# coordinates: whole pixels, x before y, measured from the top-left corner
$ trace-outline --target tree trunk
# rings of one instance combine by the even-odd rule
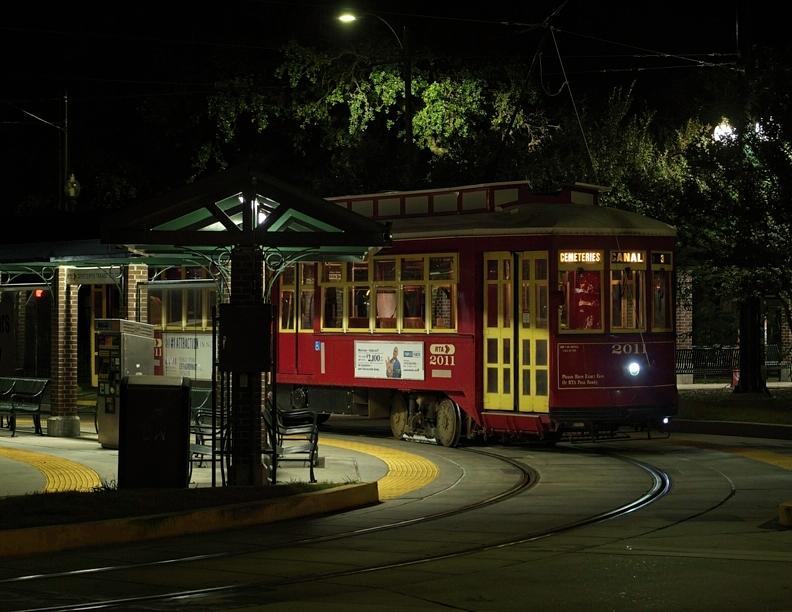
[[[739,381],[734,390],[735,393],[767,393],[767,388],[763,374],[764,356],[764,350],[761,333],[761,302],[759,298],[751,296],[745,299],[740,306],[740,374]]]

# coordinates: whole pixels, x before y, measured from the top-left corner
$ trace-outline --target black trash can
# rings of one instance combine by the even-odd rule
[[[124,378],[121,385],[120,398],[118,464],[118,488],[187,488],[189,481],[190,378],[142,375]]]

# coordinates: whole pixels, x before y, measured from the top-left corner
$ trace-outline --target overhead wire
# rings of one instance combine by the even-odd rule
[[[587,153],[592,169],[594,180],[597,181],[597,168],[585,133],[577,106],[567,74],[557,41],[555,34],[555,28],[551,26],[550,31],[551,36],[562,73],[566,87],[569,92],[570,99],[573,109],[581,134]]]

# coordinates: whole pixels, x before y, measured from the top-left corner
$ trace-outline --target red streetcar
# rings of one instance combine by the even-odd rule
[[[660,427],[676,410],[674,311],[674,227],[634,213],[598,205],[601,187],[579,184],[551,195],[534,195],[524,182],[464,186],[440,190],[383,193],[330,199],[338,205],[392,224],[393,245],[358,262],[298,263],[279,279],[278,403],[323,412],[389,417],[394,436],[432,440],[453,447],[463,438],[509,435],[553,440],[565,432],[613,431],[622,426]]]

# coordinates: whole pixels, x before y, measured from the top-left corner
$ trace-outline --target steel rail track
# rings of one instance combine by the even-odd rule
[[[451,552],[417,557],[396,562],[344,570],[310,574],[274,582],[255,581],[142,596],[137,596],[51,607],[26,609],[30,612],[108,609],[146,604],[185,602],[197,603],[213,596],[231,596],[260,588],[273,588],[415,566],[533,542],[566,532],[626,515],[645,507],[664,496],[670,491],[671,483],[669,476],[658,468],[628,457],[612,455],[644,471],[649,475],[651,483],[648,489],[632,501],[612,509],[547,529],[517,535],[501,541],[467,547]],[[303,545],[348,538],[450,517],[502,502],[523,492],[536,483],[536,475],[532,469],[511,457],[478,449],[464,449],[464,451],[485,455],[510,464],[522,472],[523,476],[516,485],[503,492],[486,499],[457,509],[377,526],[285,543],[281,546]],[[124,566],[119,566],[7,579],[1,582],[9,582],[43,578],[64,577],[153,566],[227,557],[241,553],[224,552],[210,555],[202,555]]]

